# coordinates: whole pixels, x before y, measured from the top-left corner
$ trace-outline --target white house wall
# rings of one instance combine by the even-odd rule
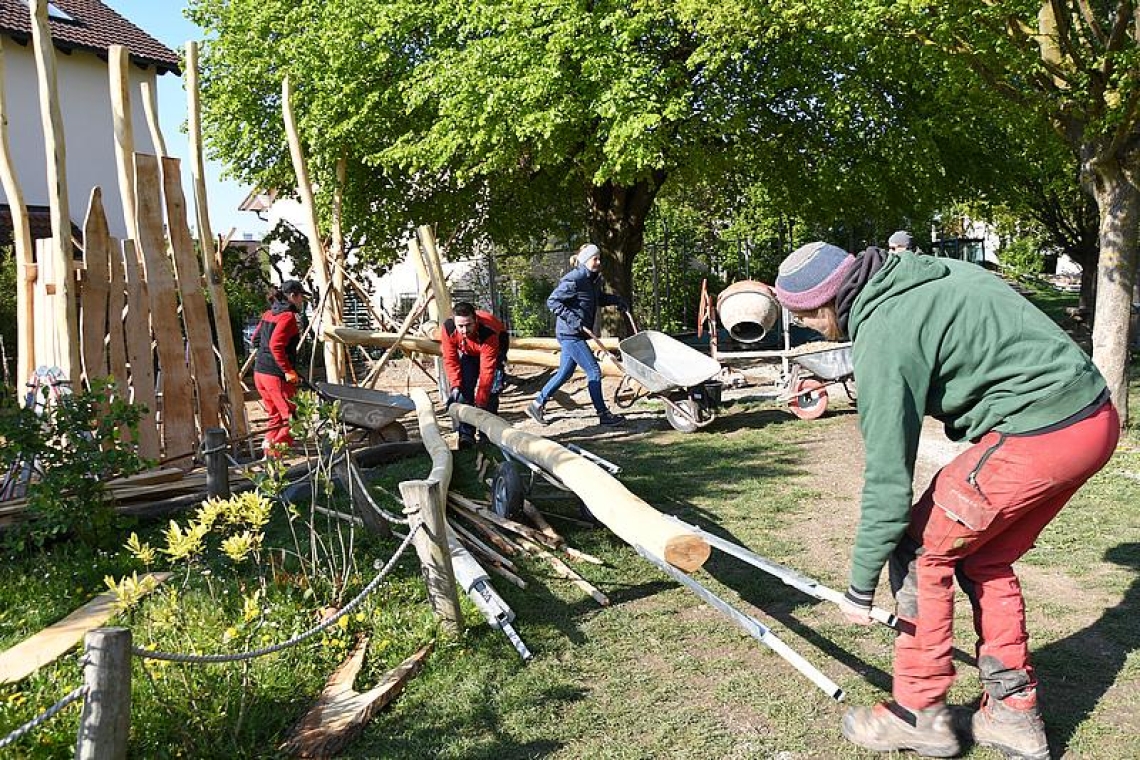
[[[82,227],[93,186],[101,186],[111,234],[120,239],[127,236],[117,178],[108,65],[92,53],[78,50],[65,54],[56,49],[58,89],[64,125],[68,198],[72,222]],[[9,37],[3,39],[6,68],[5,93],[9,115],[9,137],[11,153],[26,205],[47,206],[49,202],[44,139],[40,110],[36,68],[31,46],[19,45]],[[143,106],[141,83],[147,80],[155,88],[156,74],[153,68],[144,70],[133,64],[128,67],[135,150],[141,152],[154,152]],[[0,199],[7,204],[6,195],[0,187]]]

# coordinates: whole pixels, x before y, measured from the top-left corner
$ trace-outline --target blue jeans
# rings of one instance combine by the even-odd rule
[[[602,372],[593,354],[587,341],[581,338],[560,337],[558,339],[561,349],[560,365],[556,373],[541,390],[536,399],[540,406],[544,405],[551,395],[572,376],[575,368],[580,366],[586,375],[588,392],[596,412],[600,415],[607,414],[607,408],[603,397],[601,383]]]
[[[474,404],[480,368],[480,361],[478,356],[459,356],[461,378],[460,391],[470,404]],[[497,414],[499,407],[499,397],[504,384],[504,369],[501,361],[496,364],[488,402],[484,409],[493,414]],[[469,423],[460,423],[458,429],[461,438],[475,439],[477,429]]]

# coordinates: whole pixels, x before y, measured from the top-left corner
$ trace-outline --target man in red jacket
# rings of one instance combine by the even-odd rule
[[[488,312],[476,309],[472,303],[462,301],[454,304],[452,317],[445,321],[440,330],[441,352],[445,371],[451,389],[447,405],[457,402],[471,404],[492,413],[498,413],[499,395],[503,385],[504,368],[509,342],[509,335],[504,324]],[[466,422],[459,425],[459,446],[464,449],[475,442],[475,428]]]

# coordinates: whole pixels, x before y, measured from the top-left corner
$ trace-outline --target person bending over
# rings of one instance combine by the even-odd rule
[[[478,310],[469,302],[460,301],[453,305],[453,316],[445,321],[440,330],[441,354],[446,375],[451,388],[447,406],[455,402],[471,404],[492,413],[498,413],[499,395],[503,387],[504,371],[509,343],[509,334],[504,324],[489,312]],[[461,423],[458,430],[460,448],[466,448],[475,442],[475,428],[467,423]]]

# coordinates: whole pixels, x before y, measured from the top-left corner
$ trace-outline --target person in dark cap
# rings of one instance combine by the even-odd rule
[[[268,419],[268,427],[263,443],[263,448],[267,456],[279,456],[282,449],[294,444],[290,429],[291,416],[296,407],[292,400],[296,393],[300,378],[296,370],[297,352],[300,337],[298,315],[304,306],[305,292],[300,281],[289,279],[270,291],[270,308],[264,312],[252,338],[257,351],[254,363],[254,382]]]
[[[924,756],[952,757],[960,748],[944,698],[956,677],[951,657],[955,578],[970,600],[977,634],[977,663],[984,694],[972,721],[973,741],[1024,758],[1046,760],[1050,755],[1037,701],[1038,679],[1029,661],[1024,600],[1013,566],[1077,490],[1113,456],[1121,425],[1103,379],[1086,354],[1057,325],[993,274],[966,262],[921,256],[907,250],[885,256],[876,248],[855,257],[821,241],[795,250],[780,266],[775,292],[796,320],[834,340],[848,335],[853,342],[854,373],[859,386],[858,415],[866,452],[860,517],[851,560],[850,584],[840,608],[849,621],[867,626],[874,593],[886,564],[901,623],[895,644],[892,702],[848,709],[841,730],[852,743],[881,752],[911,749]],[[912,484],[922,421],[927,414],[941,421],[949,438],[974,444],[936,473],[926,491],[912,504]]]
[[[888,252],[895,253],[909,250],[913,250],[913,238],[910,233],[904,230],[899,230],[892,234],[888,240]]]
[[[629,307],[622,297],[605,292],[601,272],[601,251],[595,244],[587,243],[578,250],[575,260],[577,265],[562,278],[547,300],[547,306],[556,317],[556,336],[560,345],[560,366],[555,374],[526,409],[527,414],[542,426],[548,424],[544,410],[545,403],[557,389],[572,376],[576,367],[580,366],[586,374],[588,392],[601,425],[617,425],[624,421],[624,416],[612,413],[606,406],[601,387],[601,370],[586,339],[584,330],[594,328],[598,308],[611,305],[627,312]]]

